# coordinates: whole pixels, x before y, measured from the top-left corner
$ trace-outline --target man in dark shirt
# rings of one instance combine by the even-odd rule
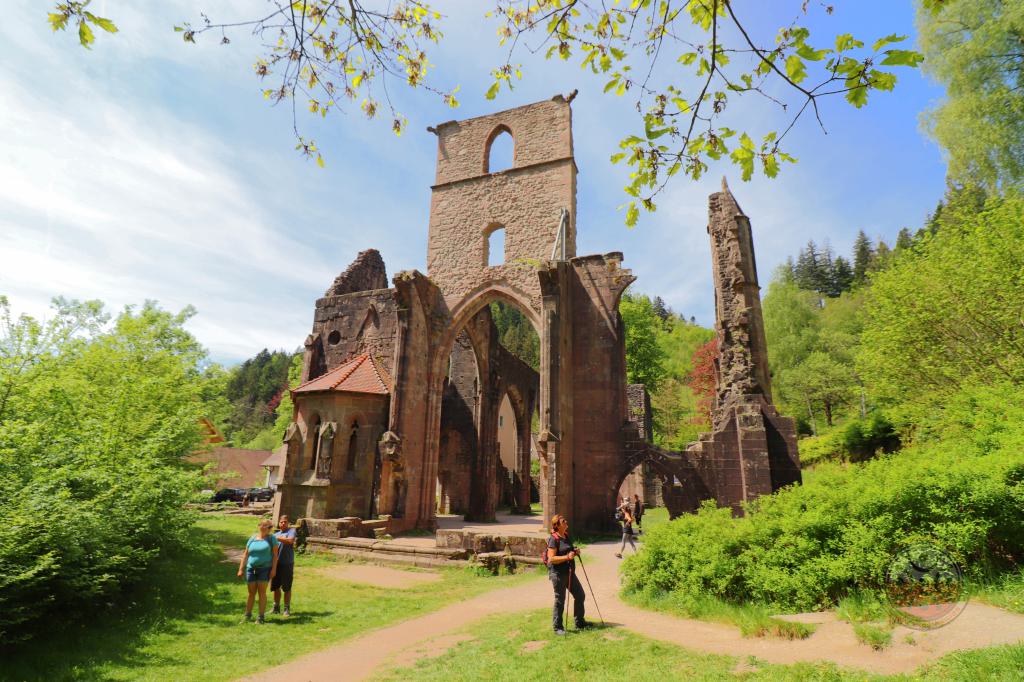
[[[634,504],[633,515],[638,529],[640,529],[644,512],[644,505],[638,494],[634,494]]]
[[[568,521],[560,515],[556,514],[552,519],[551,531],[547,543],[547,561],[549,573],[549,579],[552,583],[555,597],[552,614],[552,625],[556,634],[564,636],[563,615],[566,588],[571,592],[574,604],[574,618],[576,629],[582,629],[588,627],[585,617],[585,592],[575,572],[575,558],[579,552],[573,545],[568,532]]]
[[[289,617],[294,567],[294,546],[296,538],[296,530],[290,527],[288,515],[281,515],[278,526],[278,530],[275,535],[279,542],[281,547],[278,560],[277,570],[271,583],[274,599],[273,614],[280,613],[281,592],[284,592],[284,617]]]

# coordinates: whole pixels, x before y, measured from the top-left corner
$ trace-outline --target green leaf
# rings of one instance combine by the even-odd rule
[[[325,167],[325,163],[321,155],[317,153],[317,163],[320,168],[324,168]]]
[[[94,42],[95,38],[91,29],[84,20],[79,20],[79,38],[82,46],[91,49],[90,44]]]
[[[810,61],[820,61],[828,54],[833,51],[829,49],[815,50],[805,44],[799,47],[796,52],[801,57]]]
[[[882,65],[891,66],[903,66],[916,67],[925,59],[921,53],[911,50],[888,50],[883,54],[887,55],[881,63]]]
[[[500,82],[496,81],[488,88],[485,94],[486,99],[491,100],[495,99],[499,91],[500,87]]]
[[[865,44],[861,41],[857,40],[849,33],[836,36],[835,51],[838,53],[850,49],[861,47]]]
[[[735,148],[729,157],[741,168],[741,174],[742,180],[747,181],[752,178],[754,155],[752,151],[742,148]]]
[[[698,56],[696,52],[688,52],[690,53],[685,53],[680,56],[677,61],[684,65],[690,65],[696,60]]]
[[[617,85],[619,81],[619,77],[617,76],[610,80],[605,86],[603,90],[604,93],[607,93],[611,90]]]
[[[856,108],[860,108],[866,104],[868,96],[867,87],[863,85],[859,85],[859,78],[851,78],[846,81],[847,88],[852,88],[846,92],[845,99]]]
[[[876,70],[872,70],[869,75],[872,87],[878,90],[889,91],[893,90],[897,81],[896,75],[891,73]]]
[[[119,31],[116,26],[111,20],[97,16],[85,11],[85,15],[93,24],[110,33],[115,33]]]
[[[68,16],[62,13],[50,13],[47,17],[53,31],[61,30],[65,30],[68,20]]]
[[[615,164],[620,162],[624,158],[627,156],[627,152],[621,152],[619,153],[613,154],[610,158],[611,163]]]
[[[902,36],[895,34],[890,35],[879,39],[872,46],[872,50],[877,51],[885,45],[905,40],[907,38],[906,34]]]
[[[634,227],[637,223],[639,215],[639,211],[635,202],[630,202],[627,209],[625,224],[629,227]]]
[[[807,77],[804,61],[797,55],[790,55],[786,60],[785,64],[787,76],[795,83],[799,83]]]

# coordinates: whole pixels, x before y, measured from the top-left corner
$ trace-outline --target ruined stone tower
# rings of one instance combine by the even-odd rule
[[[801,480],[794,419],[780,416],[772,403],[766,341],[750,221],[743,213],[723,178],[722,191],[710,195],[708,232],[711,240],[713,280],[716,308],[716,333],[719,355],[716,365],[716,403],[712,415],[713,431],[687,450],[719,504],[731,506],[736,513],[741,513],[741,503]]]

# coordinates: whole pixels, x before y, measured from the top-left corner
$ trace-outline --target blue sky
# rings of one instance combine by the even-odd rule
[[[718,188],[723,173],[752,222],[762,280],[809,239],[828,240],[838,253],[848,253],[858,229],[891,242],[901,226],[918,227],[944,191],[945,164],[937,147],[920,132],[919,113],[943,95],[917,71],[902,69],[896,92],[873,95],[868,107],[857,111],[838,100],[823,107],[827,136],[807,117],[791,134],[790,151],[801,160],[774,180],[740,181],[736,169],[723,163],[697,183],[681,177],[661,198],[658,211],[629,231],[622,221],[624,170],[608,161],[622,135],[639,127],[632,100],[602,95],[603,81],[569,64],[545,62],[523,51],[524,80],[492,102],[484,99],[489,70],[503,59],[495,38],[496,25],[482,16],[490,3],[474,0],[437,1],[447,38],[432,55],[436,86],[460,85],[460,108],[452,110],[424,91],[399,91],[394,99],[409,121],[407,133],[396,139],[386,121],[368,121],[356,110],[320,121],[300,116],[300,123],[322,148],[328,165],[322,170],[294,152],[290,108],[266,104],[251,68],[259,49],[243,30],[225,47],[212,38],[187,46],[170,27],[206,12],[216,21],[250,17],[265,9],[261,0],[136,2],[95,0],[91,6],[120,25],[119,35],[99,35],[93,51],[84,51],[71,34],[52,34],[46,22],[47,1],[16,0],[0,25],[0,95],[0,292],[10,298],[15,311],[45,316],[50,297],[100,298],[112,309],[153,298],[174,311],[190,303],[199,310],[189,326],[218,362],[235,363],[265,347],[295,349],[310,330],[315,300],[362,248],[379,248],[391,275],[402,269],[425,269],[427,221],[437,142],[425,127],[580,90],[573,104],[578,181],[578,254],[620,251],[638,279],[633,290],[662,296],[674,309],[709,326],[714,320],[706,221],[707,195]],[[826,45],[841,31],[872,39],[891,33],[914,34],[911,2],[837,1],[835,15],[813,14],[811,29]],[[757,35],[772,36],[784,17],[797,16],[799,0],[735,3]],[[782,119],[771,108],[747,99],[733,105],[731,128],[768,130]]]

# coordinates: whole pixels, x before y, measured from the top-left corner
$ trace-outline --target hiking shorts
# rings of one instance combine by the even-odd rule
[[[269,582],[270,578],[271,566],[266,566],[248,567],[246,571],[246,583],[264,583]]]
[[[280,564],[279,562],[275,575],[271,582],[271,591],[283,590],[285,592],[291,592],[293,580],[294,568],[294,564]]]

